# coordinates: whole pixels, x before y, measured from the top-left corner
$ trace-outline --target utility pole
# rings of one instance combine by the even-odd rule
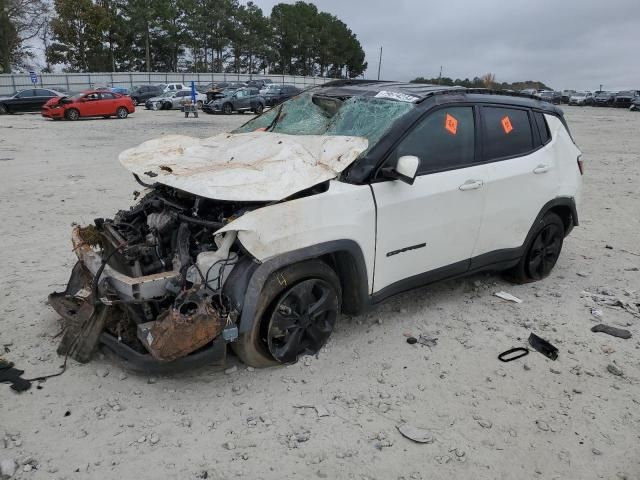
[[[381,45],[379,55],[379,59],[378,72],[377,79],[380,80],[381,69],[382,53],[382,47]]]
[[[442,66],[440,66],[440,70],[438,80],[438,84],[439,86],[441,82],[442,72]]]

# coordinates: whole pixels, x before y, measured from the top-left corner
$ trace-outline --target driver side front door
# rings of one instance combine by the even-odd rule
[[[418,174],[412,186],[396,179],[371,184],[377,205],[377,225],[376,252],[373,293],[382,297],[426,283],[467,272],[480,227],[485,200],[486,166],[478,163],[480,158],[476,146],[476,113],[473,106],[450,106],[427,114],[404,138],[391,154],[385,165],[394,165],[401,156],[414,155],[420,159]]]

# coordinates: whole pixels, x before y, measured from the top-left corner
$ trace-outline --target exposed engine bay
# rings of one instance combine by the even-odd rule
[[[223,344],[237,339],[237,307],[225,291],[225,284],[236,266],[242,262],[247,266],[255,261],[239,247],[234,230],[216,235],[216,231],[248,211],[261,207],[265,203],[218,201],[199,197],[162,185],[156,185],[145,193],[137,204],[129,209],[117,212],[113,219],[96,219],[93,225],[74,228],[72,241],[79,259],[65,292],[50,294],[50,303],[66,321],[64,337],[58,350],[59,354],[69,354],[80,361],[88,361],[98,342],[129,349],[131,354],[149,354],[158,361],[172,361],[207,348],[218,338]]]

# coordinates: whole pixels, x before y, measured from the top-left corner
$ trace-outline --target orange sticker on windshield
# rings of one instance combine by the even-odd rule
[[[505,133],[505,134],[509,134],[513,129],[513,127],[510,120],[508,116],[504,116],[501,121],[503,129]]]
[[[445,129],[450,133],[453,135],[457,135],[457,130],[458,122],[456,118],[451,115],[447,113],[445,119]]]

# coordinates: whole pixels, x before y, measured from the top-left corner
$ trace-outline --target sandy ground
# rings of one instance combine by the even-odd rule
[[[204,369],[181,376],[152,378],[128,373],[103,357],[85,365],[70,361],[68,372],[20,395],[0,384],[0,460],[17,462],[14,478],[29,479],[231,479],[351,478],[356,479],[640,479],[640,319],[621,309],[600,304],[582,291],[607,295],[595,299],[640,303],[640,194],[640,115],[625,110],[565,108],[574,137],[583,151],[586,168],[581,224],[566,241],[558,266],[546,281],[513,287],[497,275],[482,275],[430,286],[393,298],[364,316],[343,319],[323,352],[289,367],[251,370],[231,359],[238,369],[230,373]],[[26,378],[56,372],[62,361],[56,354],[59,317],[45,304],[48,292],[63,289],[75,259],[68,242],[71,222],[88,222],[130,205],[136,183],[115,159],[119,151],[168,132],[203,137],[233,128],[249,116],[182,118],[180,112],[137,112],[127,120],[84,120],[73,123],[47,121],[36,115],[0,116],[0,214],[3,259],[0,263],[0,339],[5,357],[26,371]],[[509,364],[497,361],[499,352],[524,344],[532,331],[554,343],[561,352],[555,363],[536,352]],[[429,430],[434,442],[420,445],[403,437],[396,428],[403,422]],[[625,340],[589,331],[599,321],[631,330],[633,338]],[[438,337],[435,347],[406,344],[405,332]],[[523,299],[523,304],[506,303],[492,294],[503,289]],[[592,306],[603,312],[600,321],[591,314]]]

